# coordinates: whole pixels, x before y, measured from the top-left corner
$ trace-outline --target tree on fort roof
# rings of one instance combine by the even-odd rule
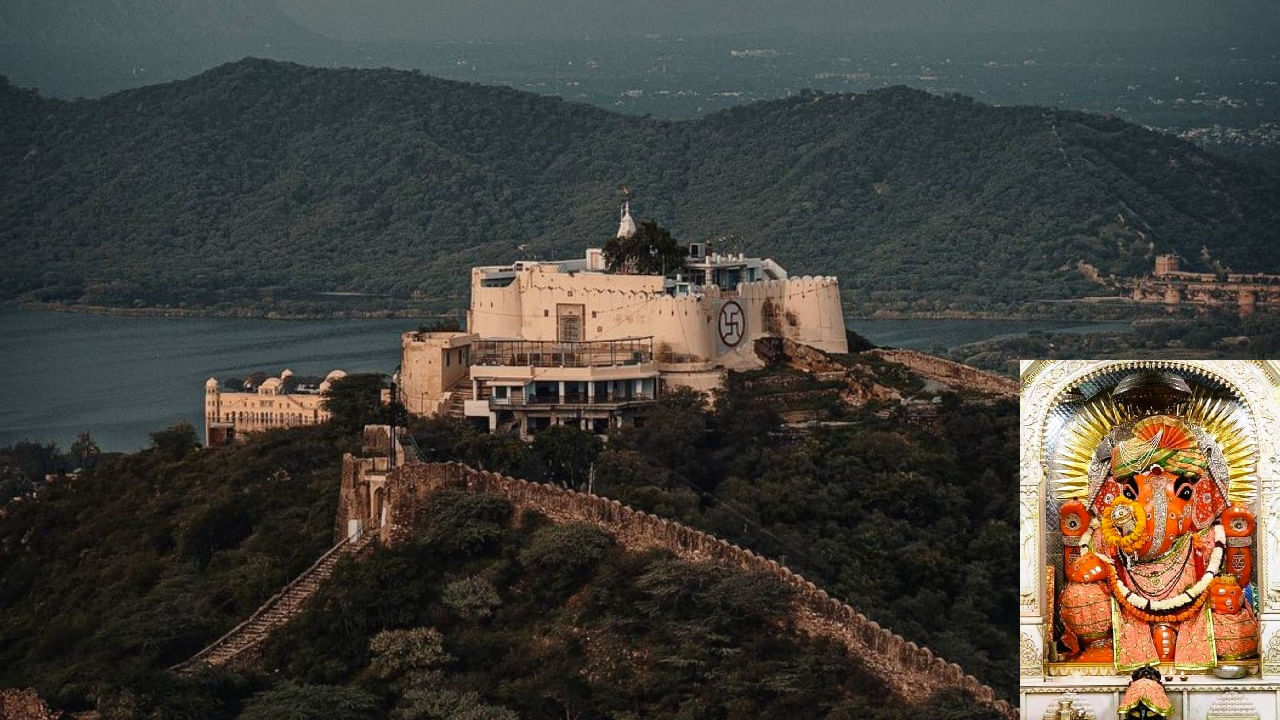
[[[615,273],[656,275],[675,273],[683,267],[687,249],[674,238],[670,232],[660,226],[653,220],[644,220],[631,235],[614,237],[605,243],[603,253],[608,270]]]

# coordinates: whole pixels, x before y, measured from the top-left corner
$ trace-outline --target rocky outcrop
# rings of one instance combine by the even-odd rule
[[[60,711],[50,709],[33,688],[21,689],[6,689],[0,690],[0,720],[61,720],[67,716]]]
[[[1014,719],[1018,713],[1006,702],[995,698],[994,692],[958,667],[935,656],[931,651],[892,633],[777,562],[692,528],[643,512],[602,497],[480,471],[458,463],[404,465],[393,472],[388,480],[390,518],[381,531],[382,542],[392,545],[407,542],[422,530],[419,522],[428,497],[443,488],[453,488],[505,498],[517,513],[536,512],[556,522],[581,522],[596,526],[613,535],[622,546],[630,550],[661,548],[684,560],[716,562],[746,571],[768,573],[793,590],[792,623],[804,632],[836,639],[880,677],[906,702],[922,702],[940,690],[960,689]]]
[[[899,394],[894,390],[876,382],[874,377],[860,372],[858,365],[845,365],[821,350],[782,338],[762,338],[756,342],[755,351],[766,363],[779,364],[808,373],[821,380],[844,379],[848,389],[841,396],[853,407],[874,400],[899,399]],[[891,349],[873,349],[864,353],[905,367],[921,377],[940,383],[955,391],[968,391],[1004,397],[1018,397],[1018,384],[1011,379],[949,360],[913,350]]]
[[[896,390],[876,381],[873,373],[861,366],[847,366],[823,351],[785,338],[769,337],[756,340],[754,351],[767,365],[780,365],[805,373],[820,384],[839,384],[833,388],[810,392],[836,395],[847,407],[860,407],[872,402],[901,400],[901,394]],[[792,409],[796,400],[804,401],[812,398],[789,397],[776,393],[769,398],[789,422],[810,418],[813,413],[798,413]],[[788,379],[785,375],[754,381],[758,384],[785,384]]]
[[[171,669],[180,673],[191,673],[207,666],[245,667],[256,659],[260,644],[277,628],[282,626],[299,613],[305,604],[332,575],[341,558],[360,554],[370,546],[374,535],[367,534],[357,539],[344,539],[328,551],[309,568],[269,599],[247,619],[194,656]]]

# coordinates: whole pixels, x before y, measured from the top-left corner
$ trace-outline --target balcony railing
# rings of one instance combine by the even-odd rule
[[[649,336],[602,341],[566,342],[518,340],[478,340],[472,344],[471,361],[473,365],[488,366],[592,367],[646,364],[653,361],[653,337]]]
[[[513,394],[505,398],[489,397],[490,407],[509,407],[563,405],[612,405],[636,402],[651,401],[657,399],[652,392],[634,392],[629,394],[621,393],[603,393],[590,397],[585,394],[580,393],[572,394],[567,392],[563,399],[555,395],[537,395],[527,398],[520,394]]]

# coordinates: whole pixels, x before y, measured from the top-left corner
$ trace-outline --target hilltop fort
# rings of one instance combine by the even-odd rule
[[[475,267],[471,272],[471,297],[466,332],[407,332],[402,336],[401,399],[412,414],[431,415],[457,406],[493,431],[506,430],[526,438],[551,425],[571,425],[597,433],[641,421],[639,410],[655,400],[663,385],[708,390],[721,386],[724,370],[754,368],[763,364],[753,351],[756,338],[780,337],[836,354],[848,351],[838,283],[834,276],[792,277],[773,259],[717,252],[702,242],[683,247],[683,266],[657,275],[610,270],[603,250],[591,247],[580,260],[522,261],[508,265]],[[637,231],[628,203],[622,205],[617,239],[633,238]]]

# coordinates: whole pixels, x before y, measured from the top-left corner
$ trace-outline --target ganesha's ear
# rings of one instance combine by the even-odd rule
[[[1192,524],[1197,531],[1209,527],[1228,505],[1227,499],[1218,484],[1211,477],[1206,475],[1195,483],[1191,501],[1192,505]]]
[[[1090,509],[1095,517],[1102,517],[1104,509],[1111,504],[1114,499],[1122,496],[1122,491],[1121,487],[1112,474],[1108,474],[1099,487],[1090,504]]]

